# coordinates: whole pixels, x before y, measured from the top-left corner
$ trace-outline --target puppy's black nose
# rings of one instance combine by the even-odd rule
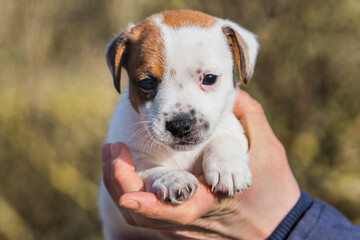
[[[189,135],[190,132],[192,127],[192,122],[190,116],[191,115],[181,115],[183,116],[176,117],[170,121],[167,121],[166,124],[166,130],[170,132],[174,137],[178,138],[182,138],[188,135]]]

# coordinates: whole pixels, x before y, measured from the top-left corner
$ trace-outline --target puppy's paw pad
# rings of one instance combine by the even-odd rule
[[[193,175],[185,171],[174,170],[167,173],[159,177],[152,185],[151,192],[155,193],[160,199],[164,201],[169,202],[176,204],[181,204],[191,198],[195,192],[199,185],[197,178]]]

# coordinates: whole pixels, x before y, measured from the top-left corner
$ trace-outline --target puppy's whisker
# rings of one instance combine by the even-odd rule
[[[143,150],[143,144],[146,138],[147,138],[146,134],[145,137],[141,139],[139,143],[140,149],[142,152]]]
[[[151,137],[150,137],[148,134],[146,138],[145,137],[144,152],[146,152],[148,154],[150,154],[150,149],[149,147],[152,141]]]
[[[143,117],[150,118],[148,117],[152,118],[156,118],[157,115],[155,114],[142,114]]]
[[[146,152],[145,149],[146,151],[146,147],[148,143],[149,136],[147,135],[146,134],[145,139],[144,137],[140,143],[140,145],[143,150],[142,151]]]
[[[146,147],[147,145],[146,153],[150,155],[151,151],[151,147],[154,141],[150,138],[152,137],[149,137],[149,141],[148,139],[147,143]]]
[[[134,137],[137,135],[142,134],[145,130],[146,132],[146,128],[144,127],[141,128],[133,134],[127,139],[127,143],[128,142]]]
[[[151,134],[149,134],[151,139],[151,143],[152,141],[150,148],[151,150],[153,147],[154,144],[156,148],[156,145],[159,145],[157,141],[153,138]],[[153,130],[151,127],[150,129],[151,133]]]
[[[142,124],[147,123],[152,121],[146,120],[146,121],[142,121],[136,122],[131,125],[131,127],[139,124]]]
[[[153,147],[153,146],[155,142],[156,141],[151,141],[151,142],[149,149],[149,153]]]

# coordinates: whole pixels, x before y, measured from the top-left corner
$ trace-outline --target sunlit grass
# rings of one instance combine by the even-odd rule
[[[34,236],[28,224],[24,220],[18,212],[13,208],[9,202],[7,202],[0,194],[0,210],[1,214],[0,223],[0,230],[7,238],[12,239],[16,239],[33,240]]]

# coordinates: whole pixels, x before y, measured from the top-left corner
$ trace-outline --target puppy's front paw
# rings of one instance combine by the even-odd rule
[[[215,155],[212,155],[205,159],[203,164],[206,181],[210,185],[213,192],[221,192],[230,196],[233,196],[236,192],[240,192],[246,189],[251,185],[252,181],[252,176],[246,160],[240,158],[236,158],[229,160],[219,158]]]
[[[199,182],[196,177],[188,172],[184,171],[177,170],[173,170],[168,172],[161,175],[155,180],[150,188],[150,191],[156,194],[160,199],[164,201],[168,201],[175,204],[181,204],[192,197],[196,190],[199,185]]]

